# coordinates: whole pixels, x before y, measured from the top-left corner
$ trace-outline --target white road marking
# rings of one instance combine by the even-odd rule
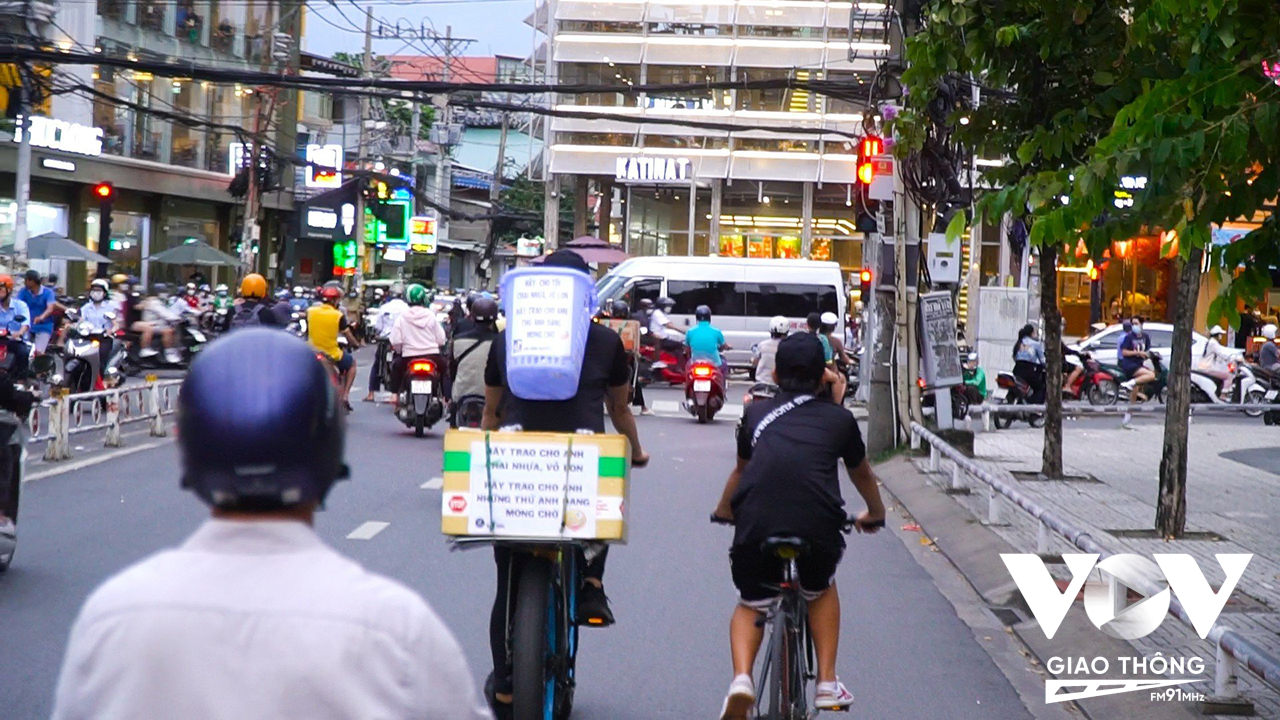
[[[157,447],[170,441],[172,439],[165,439],[139,445],[126,447],[85,459],[57,464],[48,469],[27,475],[23,478],[23,482],[30,482],[43,479],[78,470],[139,452]]]
[[[688,411],[681,408],[682,401],[666,400],[655,400],[650,405],[655,414],[666,417],[686,417],[692,419],[692,415]],[[741,417],[743,410],[742,404],[726,404],[716,414],[716,418],[731,418],[736,419]]]
[[[350,540],[370,540],[388,527],[390,523],[379,521],[367,521],[359,526],[345,537]]]
[[[443,477],[437,476],[432,478],[425,482],[419,487],[422,489],[426,489],[430,490],[441,489],[444,481]]]

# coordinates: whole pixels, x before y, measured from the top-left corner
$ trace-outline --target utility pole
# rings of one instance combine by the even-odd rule
[[[359,286],[363,279],[363,269],[365,250],[365,230],[366,226],[364,188],[358,187],[355,212],[356,216],[355,231],[356,257],[353,277],[348,277],[346,283],[348,288]],[[369,98],[363,94],[360,99],[358,142],[356,165],[357,177],[363,171],[366,165],[365,151],[366,143],[366,124],[369,120]],[[365,39],[361,67],[362,79],[370,78],[372,60],[371,55],[373,18],[372,11],[366,7]]]
[[[438,138],[442,137],[446,142],[437,143],[440,155],[436,168],[436,201],[440,208],[450,208],[450,192],[448,142],[452,124],[452,113],[447,92],[440,107],[440,125],[443,135],[437,134]],[[443,46],[443,58],[441,74],[442,83],[450,83],[453,48],[452,26],[447,24]],[[447,212],[439,212],[437,223],[437,233],[439,238],[447,238]]]
[[[259,163],[263,149],[258,141],[262,132],[261,112],[262,98],[261,93],[253,93],[250,102],[255,104],[254,113],[254,142],[246,144],[243,156],[247,162],[248,180],[242,229],[240,255],[242,274],[254,272],[256,265],[252,246],[259,236],[259,232],[257,224],[258,206]]]
[[[30,122],[30,88],[34,87],[34,83],[30,81],[34,76],[27,72],[27,68],[24,63],[20,68],[21,86],[16,90],[19,94],[19,113],[15,131],[18,135],[19,142],[15,182],[15,230],[13,250],[10,259],[10,272],[16,271],[16,259],[19,253],[26,251],[28,236],[28,209],[30,193],[31,161],[31,147],[29,134]]]
[[[496,214],[499,210],[501,186],[503,177],[505,162],[505,149],[507,141],[509,125],[509,115],[504,111],[501,117],[501,128],[498,147],[496,166],[490,189],[490,203],[487,241],[484,253],[477,273],[488,289],[492,276],[492,271],[491,267],[496,245]],[[511,99],[508,93],[508,104]]]

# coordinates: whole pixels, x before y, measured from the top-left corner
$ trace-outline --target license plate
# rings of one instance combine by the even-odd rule
[[[711,389],[711,380],[695,380],[693,386],[694,392],[709,392]]]
[[[1273,389],[1268,391],[1265,396],[1266,401],[1274,401],[1280,393],[1280,390]]]
[[[414,394],[430,394],[432,391],[432,380],[411,380],[411,392]]]

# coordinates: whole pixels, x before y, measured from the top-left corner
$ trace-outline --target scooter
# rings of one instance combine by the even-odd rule
[[[63,345],[33,359],[31,365],[33,374],[47,381],[52,386],[65,388],[72,393],[83,393],[105,388],[106,368],[101,367],[100,347],[102,343],[114,343],[114,337],[86,322],[82,322],[66,329]],[[110,368],[114,372],[118,373],[118,368]]]
[[[140,352],[141,333],[131,330],[125,332],[125,355],[120,364],[121,369],[128,375],[133,376],[147,369],[161,369],[184,368],[194,359],[208,341],[208,336],[189,319],[185,317],[178,321],[175,331],[178,341],[176,345],[180,357],[177,362],[171,363],[166,360],[161,336],[158,332],[153,335],[151,348],[157,350],[155,354],[143,357]]]
[[[1164,364],[1161,356],[1158,352],[1150,351],[1149,356],[1155,375],[1155,379],[1145,384],[1140,391],[1148,398],[1161,403],[1165,402],[1165,393],[1167,386],[1168,371]],[[1134,380],[1126,380],[1120,384],[1123,397],[1127,399],[1129,391],[1134,387]],[[1110,372],[1118,378],[1124,376],[1117,366],[1113,371],[1111,366],[1102,366]]]
[[[1264,424],[1268,426],[1280,425],[1280,373],[1270,371],[1256,366],[1253,371],[1259,382],[1265,384],[1264,402],[1268,409],[1263,413]]]
[[[1229,379],[1231,389],[1227,399],[1222,399],[1219,379],[1200,370],[1192,369],[1190,374],[1191,404],[1241,404],[1258,405],[1257,409],[1244,410],[1245,414],[1250,417],[1261,417],[1264,412],[1263,406],[1267,390],[1265,386],[1258,382],[1253,372],[1243,362],[1233,362],[1228,366],[1233,378]]]
[[[26,412],[16,412],[6,409],[0,411],[0,515],[8,518],[13,524],[0,525],[0,574],[9,568],[16,551],[20,490],[23,481],[25,446],[29,433],[26,417],[34,400],[33,396],[25,395]]]
[[[648,364],[652,381],[659,382],[665,382],[675,385],[684,384],[686,378],[681,366],[681,359],[670,351],[659,347],[655,345],[641,342],[640,353],[642,360]]]
[[[706,423],[713,419],[715,414],[723,407],[725,400],[725,380],[720,368],[709,362],[701,360],[691,362],[685,386],[686,399],[685,408],[701,423]]]
[[[1094,359],[1090,353],[1081,353],[1079,360],[1074,356],[1066,356],[1063,364],[1084,368],[1072,386],[1063,388],[1064,399],[1073,400],[1087,399],[1092,405],[1099,406],[1114,405],[1119,397],[1119,386],[1114,375],[1103,368],[1099,362]]]
[[[440,369],[434,360],[422,358],[409,361],[399,390],[399,401],[395,414],[405,425],[413,428],[416,437],[423,437],[425,430],[433,425],[442,417],[444,409],[443,394]]]
[[[1005,395],[1001,402],[1002,405],[1028,405],[1033,391],[1029,383],[1007,371],[998,373],[997,380],[997,386],[1005,390]],[[1003,413],[995,414],[994,421],[995,426],[1000,429],[1008,429],[1016,419],[1027,423],[1034,428],[1042,427],[1044,423],[1044,417],[1042,413],[1024,412],[1020,413]]]

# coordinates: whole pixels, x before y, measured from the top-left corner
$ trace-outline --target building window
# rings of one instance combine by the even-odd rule
[[[711,137],[646,134],[643,140],[643,146],[651,148],[679,148],[702,149],[724,149],[728,147],[728,139],[724,137]]]
[[[816,142],[808,140],[761,138],[736,138],[735,143],[735,150],[775,152],[813,152]]]
[[[821,39],[823,35],[823,29],[819,27],[794,27],[759,25],[741,25],[739,29],[739,35],[746,37],[767,37]]]
[[[243,3],[232,0],[222,2],[214,2],[211,14],[212,20],[210,46],[219,51],[239,56],[243,54],[243,50],[238,46],[237,40],[244,26],[246,11],[246,7]]]
[[[853,99],[830,96],[825,97],[825,112],[836,114],[860,114],[865,110],[868,94],[867,77],[859,73],[850,72],[828,71],[827,79],[852,89],[848,94]]]
[[[175,34],[178,38],[193,44],[201,44],[204,21],[204,16],[196,11],[194,0],[179,0],[176,7]]]
[[[644,99],[645,107],[657,109],[720,110],[726,110],[732,107],[732,95],[730,91],[708,89],[663,93],[648,93]],[[723,82],[729,80],[729,71],[725,67],[652,65],[648,67],[646,83],[650,85],[675,85]]]
[[[723,36],[733,36],[733,25],[727,25],[695,23],[659,22],[650,24],[649,30],[650,35]]]
[[[125,79],[125,73],[108,66],[99,66],[94,69],[95,88],[106,97],[95,96],[93,100],[93,111],[94,125],[103,130],[103,150],[104,154],[125,155],[130,130],[129,109],[114,102],[107,98],[129,97],[131,84]]]
[[[631,85],[638,84],[640,80],[640,71],[637,65],[619,65],[612,63],[562,63],[560,67],[560,82],[566,84],[611,85]],[[617,93],[588,93],[563,96],[564,101],[579,105],[615,107],[636,106],[638,101],[636,94]]]
[[[137,0],[138,16],[138,24],[146,29],[163,32],[167,5],[163,0]]]
[[[557,134],[557,144],[578,145],[620,146],[631,147],[635,145],[635,135],[619,133],[594,133],[572,132],[562,132]]]
[[[558,26],[559,32],[598,33],[639,34],[643,31],[643,24],[636,22],[599,21],[579,20],[560,20]]]
[[[813,112],[816,107],[816,97],[807,90],[803,89],[779,87],[781,88],[737,90],[737,109],[753,111],[788,112]],[[739,80],[755,81],[766,80],[809,79],[810,71],[803,70],[745,68],[738,68]]]
[[[203,129],[174,121],[171,128],[171,147],[170,162],[175,165],[194,168],[200,167],[206,140]],[[203,91],[199,83],[192,81],[183,81],[175,80],[170,82],[172,89],[171,105],[174,112],[196,118],[204,113]]]
[[[105,18],[122,22],[126,21],[126,16],[128,3],[127,0],[98,0],[97,5],[97,11],[99,15]]]

